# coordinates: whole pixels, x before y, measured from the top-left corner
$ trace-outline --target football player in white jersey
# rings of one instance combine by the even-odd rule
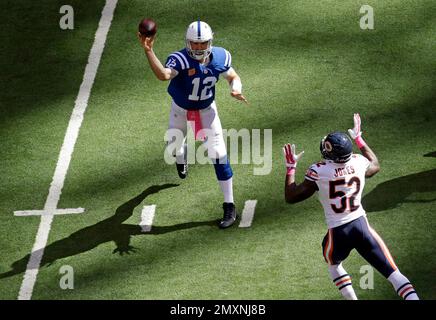
[[[358,253],[391,282],[395,290],[405,300],[419,300],[414,288],[407,278],[400,272],[383,240],[368,223],[365,211],[361,204],[361,198],[366,178],[375,175],[380,169],[377,157],[363,139],[360,127],[361,123],[359,114],[354,114],[354,128],[349,130],[350,135],[356,143],[362,154],[353,154],[351,140],[345,133],[339,132],[330,133],[321,140],[320,149],[323,160],[309,167],[306,173],[304,181],[300,184],[295,184],[295,172],[298,161],[304,152],[296,154],[294,145],[286,144],[283,148],[287,170],[285,185],[285,198],[288,203],[295,203],[305,200],[318,191],[319,199],[323,207],[328,227],[328,231],[322,243],[323,253],[332,280],[345,299],[356,300],[357,298],[353,288],[350,275],[346,272],[342,264],[352,250],[356,249]]]
[[[224,196],[223,208],[224,212],[223,218],[219,223],[219,228],[227,228],[234,224],[237,218],[233,197],[232,170],[227,155],[221,124],[215,102],[215,85],[221,75],[229,83],[231,96],[238,100],[248,102],[242,94],[242,84],[239,76],[233,68],[231,54],[224,48],[212,46],[213,34],[212,30],[208,24],[202,21],[195,21],[188,26],[185,37],[186,47],[169,55],[164,67],[153,51],[155,36],[145,37],[138,33],[138,38],[144,50],[150,66],[156,77],[163,81],[169,81],[168,92],[173,99],[171,109],[169,123],[169,132],[176,130],[181,133],[174,137],[170,143],[174,145],[174,155],[176,159],[176,165],[179,177],[183,179],[187,177],[188,169],[186,150],[187,121],[192,122],[196,140],[203,140],[208,153],[208,157],[212,160],[218,181]]]

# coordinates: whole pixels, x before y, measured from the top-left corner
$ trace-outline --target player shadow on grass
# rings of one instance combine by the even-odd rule
[[[387,210],[395,208],[403,203],[426,203],[436,201],[436,199],[413,199],[412,194],[436,191],[436,169],[426,171],[389,180],[377,185],[372,191],[363,197],[362,202],[363,206],[367,212],[373,212]],[[424,157],[436,157],[436,152],[432,152],[424,155]]]
[[[162,234],[170,232],[202,226],[216,226],[216,220],[211,221],[191,222],[168,226],[154,226],[150,232],[144,233],[139,225],[123,224],[123,222],[132,216],[134,210],[145,198],[162,190],[178,186],[177,184],[165,184],[163,185],[151,186],[135,197],[131,199],[117,208],[114,215],[93,225],[72,233],[69,237],[56,241],[45,247],[42,261],[40,267],[50,265],[59,259],[76,255],[91,250],[99,245],[107,242],[114,241],[116,246],[112,253],[117,253],[121,254],[134,252],[135,248],[130,245],[130,240],[131,236],[157,234]],[[22,273],[26,270],[30,255],[29,254],[11,264],[11,270],[0,274],[0,279],[10,277],[14,275]],[[31,269],[38,268],[35,264]]]

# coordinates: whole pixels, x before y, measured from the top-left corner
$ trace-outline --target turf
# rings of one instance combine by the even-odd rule
[[[217,1],[119,1],[117,7],[58,207],[87,209],[85,214],[55,217],[32,299],[341,299],[329,278],[321,251],[321,242],[326,230],[322,209],[315,197],[297,205],[287,205],[283,199],[284,168],[280,146],[293,141],[305,154],[298,166],[297,177],[301,181],[306,167],[319,159],[318,142],[328,131],[351,128],[353,112],[361,113],[365,138],[381,160],[382,171],[366,183],[364,202],[370,223],[381,234],[401,270],[413,283],[422,299],[436,299],[436,227],[435,210],[436,62],[435,58],[436,6],[434,1],[391,0],[374,4],[375,30],[360,30],[359,25],[361,1]],[[75,11],[75,30],[60,30],[59,25],[61,1],[5,1],[0,4],[1,37],[0,144],[0,299],[16,299],[39,223],[39,217],[14,217],[12,211],[43,208],[67,126],[105,1],[69,1]],[[169,53],[184,47],[184,30],[189,23],[198,18],[208,22],[215,31],[215,45],[225,47],[232,53],[233,65],[242,78],[244,93],[251,104],[246,106],[231,98],[225,81],[218,82],[216,99],[223,128],[273,129],[272,173],[262,176],[253,175],[254,164],[233,164],[235,201],[240,212],[247,199],[258,199],[252,228],[217,229],[215,221],[221,217],[222,196],[211,165],[191,165],[188,180],[179,180],[174,167],[163,162],[164,134],[167,127],[170,99],[166,92],[166,84],[155,79],[135,36],[138,21],[145,16],[154,17],[159,27],[155,51],[162,62]],[[373,290],[360,289],[361,267],[367,263],[354,251],[343,265],[353,277],[357,295],[362,299],[399,299],[388,282],[376,272]],[[152,233],[139,233],[140,211],[147,204],[157,204]],[[74,290],[62,290],[59,285],[63,264],[74,267]],[[179,184],[155,193],[144,192],[149,186]],[[120,255],[115,248],[131,252]]]

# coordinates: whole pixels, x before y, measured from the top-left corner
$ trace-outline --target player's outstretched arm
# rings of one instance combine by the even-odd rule
[[[364,156],[370,161],[370,165],[367,170],[365,174],[366,177],[371,177],[373,176],[380,171],[380,167],[378,159],[375,154],[370,147],[366,144],[360,148],[360,152],[361,151],[363,156]]]
[[[155,38],[155,36],[149,37],[145,37],[138,32],[138,38],[140,43],[143,48],[151,68],[154,73],[159,80],[163,81],[170,80],[173,76],[173,70],[169,68],[165,68],[155,54],[153,50],[153,46]]]
[[[354,114],[354,128],[348,130],[349,134],[354,140],[358,147],[362,153],[362,155],[368,159],[370,163],[370,165],[367,170],[365,176],[370,178],[380,171],[380,167],[378,159],[376,155],[363,139],[361,129],[361,120],[359,114]]]
[[[295,175],[297,163],[304,153],[304,150],[297,155],[295,152],[295,145],[286,144],[283,148],[283,151],[285,159],[285,164],[287,169],[285,183],[285,198],[286,202],[291,203],[296,203],[304,200],[308,198],[314,194],[317,189],[316,183],[312,181],[305,179],[301,184],[297,185],[295,181]]]
[[[226,79],[229,83],[231,90],[231,96],[237,99],[238,100],[243,101],[246,103],[248,103],[247,99],[242,95],[242,83],[240,78],[233,68],[230,68],[227,72]]]

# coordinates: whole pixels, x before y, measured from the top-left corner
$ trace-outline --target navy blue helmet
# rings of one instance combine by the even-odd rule
[[[320,146],[320,150],[322,155],[324,159],[332,160],[332,161],[340,163],[347,162],[350,158],[352,154],[352,143],[350,139],[347,134],[340,132],[333,132],[324,137],[321,141]]]

